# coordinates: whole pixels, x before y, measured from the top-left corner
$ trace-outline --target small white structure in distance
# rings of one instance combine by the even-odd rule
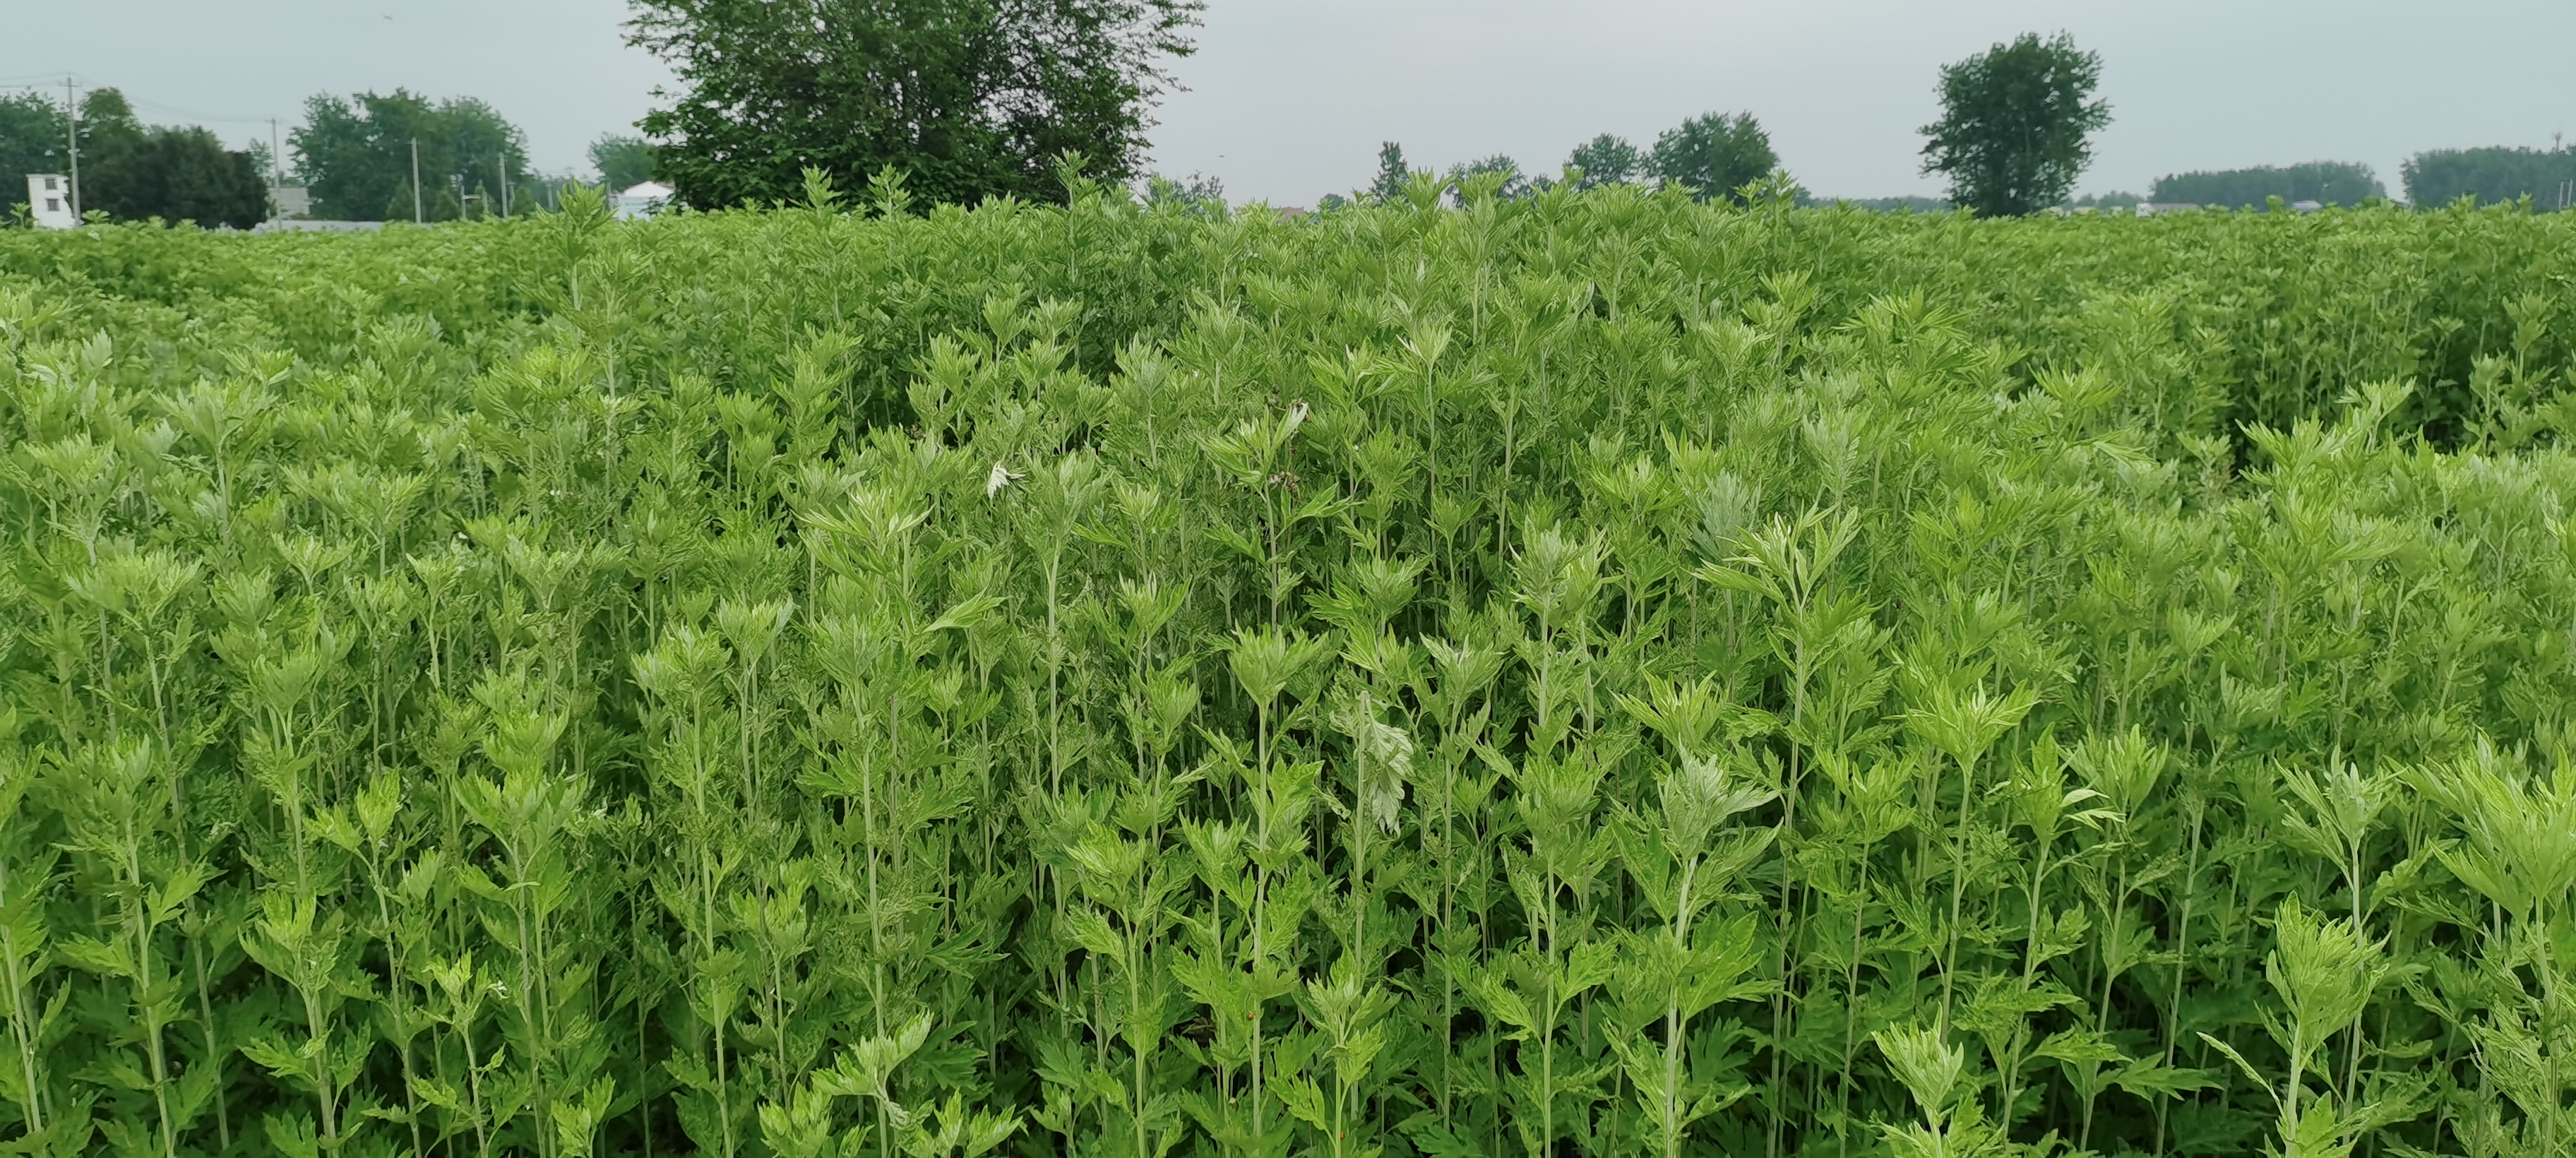
[[[271,186],[271,195],[275,217],[281,219],[310,217],[312,207],[311,193],[307,186],[280,185]]]
[[[636,220],[648,218],[658,212],[670,202],[675,192],[671,186],[659,182],[647,181],[612,195],[609,199],[609,209],[616,220]]]
[[[80,222],[71,207],[68,179],[61,174],[27,174],[28,203],[34,226],[53,230],[75,228]]]

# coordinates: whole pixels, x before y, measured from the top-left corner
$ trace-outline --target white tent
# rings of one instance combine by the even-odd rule
[[[667,205],[675,193],[672,187],[659,182],[647,181],[612,195],[609,199],[609,209],[617,220],[635,220],[649,217]]]

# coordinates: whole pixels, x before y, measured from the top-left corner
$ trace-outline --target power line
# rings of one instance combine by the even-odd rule
[[[146,109],[199,121],[230,123],[265,123],[279,118],[267,116],[225,116],[200,113],[161,103],[134,99],[129,97],[128,103],[140,109]]]
[[[269,115],[247,116],[207,113],[163,102],[139,98],[119,87],[129,106],[203,122],[264,124],[280,118]],[[47,90],[70,81],[90,90],[117,86],[104,86],[76,73],[51,73],[20,76],[0,77],[0,89]]]

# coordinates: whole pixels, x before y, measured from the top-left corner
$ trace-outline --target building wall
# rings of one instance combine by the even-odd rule
[[[27,174],[26,178],[28,195],[27,200],[35,225],[40,228],[65,229],[78,226],[78,219],[72,210],[69,179],[62,174]]]

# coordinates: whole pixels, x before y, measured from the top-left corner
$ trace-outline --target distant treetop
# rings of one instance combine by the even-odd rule
[[[2311,201],[2329,205],[2355,206],[2386,195],[2386,190],[2369,165],[2353,162],[2318,161],[2284,166],[2263,166],[2232,170],[2190,172],[2163,176],[2153,183],[2147,200],[2156,203],[2184,203],[2230,207],[2261,206],[2274,196],[2288,203]]]
[[[2501,147],[2434,150],[2416,154],[2401,165],[2401,177],[2409,202],[2420,208],[2438,208],[2466,195],[2488,204],[2507,203],[2529,196],[2538,210],[2576,209],[2576,145],[2552,149]]]
[[[1202,0],[1044,0],[994,4],[931,0],[798,0],[792,3],[747,3],[736,0],[635,0],[628,41],[665,61],[679,82],[639,125],[656,143],[659,172],[688,204],[704,208],[797,199],[808,167],[823,169],[848,189],[889,167],[906,173],[906,189],[924,203],[970,203],[997,196],[1058,203],[1067,195],[1057,170],[1066,153],[1080,153],[1083,177],[1118,181],[1133,177],[1143,153],[1152,105],[1172,82],[1162,69],[1169,58],[1189,54]]]

